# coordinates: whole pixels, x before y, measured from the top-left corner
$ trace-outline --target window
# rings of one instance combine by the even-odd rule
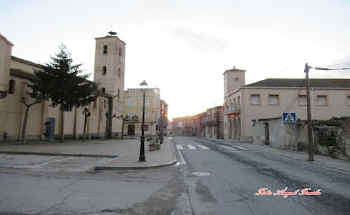
[[[105,45],[103,47],[103,53],[105,56],[108,52],[108,47],[109,46]]]
[[[14,94],[15,93],[15,89],[16,81],[12,79],[9,81],[9,86],[8,93],[10,94]]]
[[[350,105],[350,96],[349,94],[346,98],[346,103],[349,107]]]
[[[119,51],[119,56],[123,56],[122,49],[120,46]]]
[[[307,100],[306,95],[299,95],[298,98],[298,104],[301,106],[305,106],[307,104]]]
[[[122,69],[118,68],[118,76],[120,79],[121,75],[121,70]]]
[[[240,96],[238,96],[237,103],[240,104]]]
[[[105,66],[103,66],[102,70],[102,74],[105,75],[106,75],[107,71],[107,67]]]
[[[269,95],[268,99],[269,105],[279,105],[279,95]]]
[[[149,128],[148,125],[145,124],[144,127],[144,131],[148,131]]]
[[[129,107],[130,106],[136,106],[136,98],[129,98],[127,103]]]
[[[101,90],[104,95],[106,93],[106,89],[104,88],[101,89]]]
[[[260,95],[258,94],[252,94],[250,97],[250,104],[253,105],[260,105],[261,103]]]
[[[326,95],[318,95],[317,98],[317,105],[320,106],[327,106],[328,104],[328,100]]]

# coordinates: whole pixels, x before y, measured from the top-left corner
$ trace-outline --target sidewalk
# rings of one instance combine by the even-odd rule
[[[308,156],[307,152],[302,152],[273,148],[270,146],[254,144],[246,143],[234,143],[225,140],[224,143],[233,145],[238,144],[245,147],[250,150],[256,150],[277,154],[281,156],[286,157],[293,159],[300,160],[307,162]],[[314,154],[314,161],[309,163],[312,164],[317,165],[328,168],[338,170],[346,174],[350,175],[350,161],[335,159],[327,156]]]
[[[140,139],[116,140],[92,140],[84,142],[80,141],[74,141],[68,140],[64,143],[54,142],[55,143],[41,142],[33,143],[26,145],[22,145],[8,144],[4,143],[0,144],[0,154],[19,154],[38,155],[61,156],[70,156],[93,157],[109,158],[107,162],[99,166],[95,166],[95,170],[104,170],[126,168],[145,168],[166,166],[171,165],[176,163],[176,152],[173,143],[168,138],[164,138],[164,142],[161,146],[160,150],[150,152],[147,141],[145,144],[145,150],[146,162],[138,162],[140,143]]]

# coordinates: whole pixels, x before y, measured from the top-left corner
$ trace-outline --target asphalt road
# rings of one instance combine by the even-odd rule
[[[104,160],[87,158],[48,157],[4,155],[0,156],[0,215],[53,214],[100,214],[104,215],[115,214],[194,215],[220,214],[224,215],[239,214],[267,214],[271,215],[278,214],[350,214],[350,175],[324,167],[300,160],[293,159],[245,145],[239,144],[232,146],[224,145],[222,141],[210,140],[202,138],[174,137],[173,140],[177,145],[179,162],[174,166],[152,169],[91,172],[88,167],[95,162],[104,162]],[[321,196],[307,196],[291,195],[287,197],[276,195],[257,196],[258,188],[268,187],[272,192],[288,187],[288,192],[309,187],[313,190],[321,189]]]
[[[350,176],[340,172],[304,161],[293,159],[263,151],[251,149],[245,145],[237,144],[233,146],[224,145],[222,141],[217,141],[198,138],[176,137],[174,139],[187,167],[185,173],[185,181],[189,190],[191,206],[194,214],[267,214],[350,214]],[[306,196],[292,195],[286,197],[277,195],[269,195],[259,196],[255,195],[259,189],[264,187],[270,189],[273,193],[288,186],[288,191],[294,191],[298,189],[310,188],[314,191],[320,189],[321,195]],[[190,177],[195,173],[202,173],[200,177]]]

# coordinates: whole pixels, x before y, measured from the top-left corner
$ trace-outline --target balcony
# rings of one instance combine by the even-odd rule
[[[234,104],[226,108],[225,106],[224,113],[226,115],[235,113],[236,114],[240,113],[240,104]]]

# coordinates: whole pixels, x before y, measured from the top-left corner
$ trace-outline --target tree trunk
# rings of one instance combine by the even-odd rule
[[[22,133],[21,136],[22,134],[21,140],[22,138],[22,143],[25,144],[26,142],[26,129],[27,125],[28,115],[30,107],[31,106],[26,106],[24,117],[23,125],[22,129]]]
[[[86,133],[87,121],[87,117],[88,116],[84,115],[84,120],[83,135],[83,141],[85,141],[86,137]]]

